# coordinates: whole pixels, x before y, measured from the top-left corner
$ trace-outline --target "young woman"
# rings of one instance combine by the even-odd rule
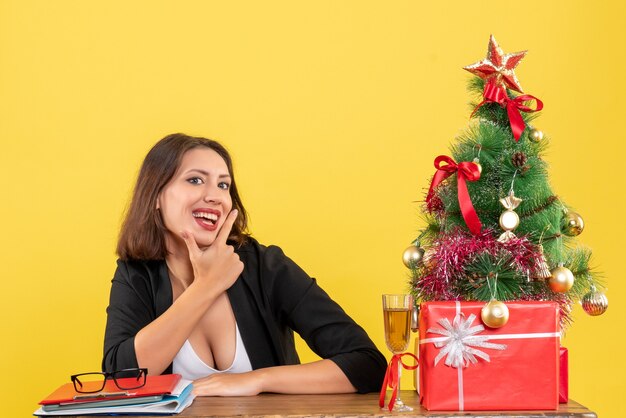
[[[196,395],[219,396],[255,395],[262,392],[293,393],[315,393],[372,392],[380,389],[386,366],[385,359],[362,329],[301,269],[276,246],[263,246],[246,233],[247,216],[237,190],[230,156],[223,146],[209,139],[173,134],[162,139],[150,150],[143,163],[117,245],[118,265],[112,283],[105,336],[103,370],[112,371],[137,367],[147,368],[150,375],[178,373],[193,381]],[[301,365],[294,346],[293,331],[297,332],[323,360]]]

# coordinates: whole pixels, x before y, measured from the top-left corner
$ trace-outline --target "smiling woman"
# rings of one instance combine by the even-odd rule
[[[386,367],[386,361],[367,335],[313,280],[277,247],[261,245],[246,232],[247,215],[237,191],[231,159],[225,148],[215,141],[174,133],[157,142],[144,160],[118,243],[118,265],[112,283],[104,346],[103,370],[110,371],[133,367],[146,367],[151,375],[176,372],[193,381],[196,394],[214,396],[254,395],[261,392],[310,393],[370,392],[379,390]],[[301,365],[292,337],[295,330],[323,360]]]

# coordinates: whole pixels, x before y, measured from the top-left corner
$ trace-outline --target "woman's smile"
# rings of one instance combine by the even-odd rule
[[[193,211],[192,214],[196,222],[200,227],[209,231],[215,231],[218,226],[218,221],[221,217],[221,213],[217,210],[212,209],[208,208],[201,208]]]

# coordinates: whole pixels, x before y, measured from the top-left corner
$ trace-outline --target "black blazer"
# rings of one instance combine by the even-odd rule
[[[311,278],[276,246],[266,247],[252,239],[236,250],[244,265],[243,272],[227,293],[248,355],[253,369],[300,363],[294,344],[293,331],[297,332],[316,354],[337,364],[360,394],[380,390],[386,367],[386,360],[363,330]],[[172,303],[172,291],[165,261],[117,261],[118,266],[113,278],[107,315],[102,367],[106,372],[138,366],[134,346],[135,335],[169,308]],[[171,363],[164,373],[173,372]]]

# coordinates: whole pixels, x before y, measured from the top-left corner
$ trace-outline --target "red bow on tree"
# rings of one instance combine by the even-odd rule
[[[477,181],[480,177],[480,172],[476,163],[470,162],[462,162],[458,164],[450,157],[443,155],[439,155],[434,161],[434,165],[437,170],[432,180],[429,191],[426,198],[427,202],[433,197],[434,189],[445,179],[455,172],[457,173],[458,195],[459,204],[462,215],[470,231],[475,235],[480,233],[482,226],[474,208],[467,188],[466,181]],[[446,162],[446,166],[441,164]]]
[[[418,366],[418,358],[412,353],[407,352],[400,354],[394,354],[388,366],[379,398],[379,408],[384,408],[386,392],[388,387],[392,389],[392,393],[389,402],[388,407],[389,411],[392,411],[394,405],[397,397],[399,378],[399,367],[401,366],[408,370],[415,370]],[[415,365],[411,366],[402,362],[402,356],[411,356],[415,361]]]
[[[492,102],[497,103],[504,108],[506,108],[512,132],[514,137],[517,142],[521,136],[526,126],[524,121],[521,115],[521,111],[528,112],[534,112],[542,110],[543,106],[543,102],[539,99],[531,95],[522,95],[518,96],[513,99],[509,98],[503,86],[497,84],[490,79],[485,85],[483,93],[484,99],[473,111],[472,116],[484,104]],[[534,100],[536,103],[536,108],[534,109],[523,104],[524,102]]]

